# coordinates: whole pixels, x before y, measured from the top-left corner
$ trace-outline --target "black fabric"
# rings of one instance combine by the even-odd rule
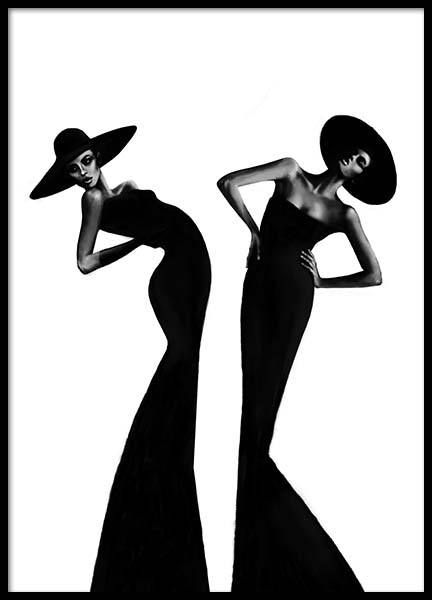
[[[269,452],[275,421],[286,383],[311,311],[314,295],[313,275],[300,264],[300,251],[313,246],[333,231],[303,212],[290,202],[275,194],[268,203],[261,225],[261,260],[253,260],[245,276],[241,314],[241,329],[243,384],[243,399],[239,456],[234,563],[232,592],[350,592],[363,591],[351,569],[333,542],[303,501],[280,472],[270,457]]]
[[[154,311],[167,339],[167,348],[134,419],[112,486],[102,532],[91,588],[92,592],[208,592],[209,588],[193,468],[199,350],[211,279],[209,258],[203,238],[193,221],[178,208],[160,201],[152,191],[133,190],[105,199],[100,227],[107,232],[142,238],[144,244],[165,249],[164,256],[150,279],[149,296]],[[143,341],[143,351],[150,352]]]

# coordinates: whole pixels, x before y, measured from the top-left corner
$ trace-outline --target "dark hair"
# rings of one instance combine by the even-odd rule
[[[98,151],[92,150],[95,157],[96,163],[96,164],[99,168],[103,165],[98,164],[101,159],[101,155],[100,151]]]

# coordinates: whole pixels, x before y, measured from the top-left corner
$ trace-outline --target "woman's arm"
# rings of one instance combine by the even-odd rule
[[[221,192],[235,211],[246,224],[252,233],[252,238],[247,264],[255,250],[258,260],[260,257],[259,228],[248,211],[238,188],[241,186],[264,181],[276,181],[283,178],[290,177],[294,172],[296,168],[296,162],[290,158],[284,158],[269,163],[229,173],[218,180],[217,185]]]
[[[104,200],[102,194],[99,190],[90,190],[83,195],[82,202],[82,223],[78,241],[77,254],[77,262],[79,270],[85,275],[97,269],[107,265],[123,257],[142,244],[141,240],[135,239],[97,252],[93,252],[99,227],[103,204]]]
[[[301,257],[303,266],[310,270],[314,278],[315,287],[326,288],[361,287],[381,285],[382,281],[381,270],[377,259],[361,225],[358,215],[354,208],[348,207],[343,218],[343,231],[347,236],[360,264],[362,271],[351,274],[337,277],[325,278],[320,277],[314,256],[311,251],[302,252]]]
[[[221,192],[235,210],[253,233],[259,231],[258,227],[251,216],[245,205],[242,197],[238,189],[241,186],[264,181],[274,181],[290,176],[296,164],[294,160],[290,158],[284,158],[272,162],[257,166],[232,172],[222,177],[218,180],[217,185]]]

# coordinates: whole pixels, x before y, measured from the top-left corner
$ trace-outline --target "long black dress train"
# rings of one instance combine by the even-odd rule
[[[313,277],[300,263],[300,250],[310,248],[334,231],[305,213],[275,192],[267,206],[261,223],[261,260],[252,260],[245,277],[241,312],[243,388],[243,400],[240,441],[233,579],[232,592],[321,592],[364,591],[353,572],[333,542],[297,493],[279,471],[268,454],[278,410],[290,370],[310,315],[314,294]]]
[[[199,350],[211,279],[210,262],[204,241],[194,222],[177,207],[161,202],[151,190],[133,190],[105,199],[100,228],[107,232],[141,238],[146,245],[164,248],[165,254],[149,280],[149,296],[153,309],[168,341],[167,348],[134,419],[114,478],[104,522],[90,592],[208,592],[209,588],[193,468]]]

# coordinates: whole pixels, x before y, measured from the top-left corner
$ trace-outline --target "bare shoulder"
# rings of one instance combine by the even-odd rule
[[[131,180],[127,180],[125,183],[127,189],[132,189],[130,190],[137,189],[138,189],[138,186],[135,181]]]
[[[138,187],[134,180],[127,180],[117,185],[114,189],[113,187],[113,191],[115,194],[119,194],[123,192],[138,189]]]
[[[287,176],[291,179],[294,179],[297,175],[298,174],[300,169],[299,165],[295,159],[291,157],[285,157],[280,160],[281,165],[283,166]]]
[[[361,225],[359,216],[355,208],[342,202],[340,202],[335,215],[338,224],[343,231],[351,231],[360,227]]]
[[[92,188],[91,190],[86,190],[82,196],[82,208],[87,210],[101,206],[103,203],[103,196],[102,192],[98,189]]]
[[[118,186],[117,187],[116,189],[118,189],[121,191],[128,191],[136,189],[138,189],[138,187],[134,180],[126,180]]]

